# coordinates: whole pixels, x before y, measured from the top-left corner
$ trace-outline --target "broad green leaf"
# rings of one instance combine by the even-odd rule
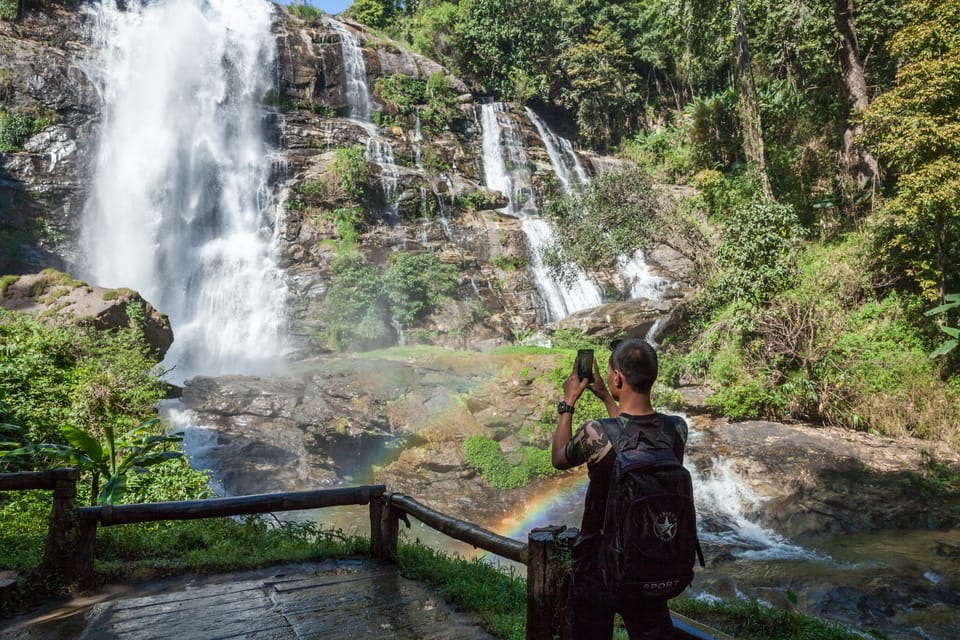
[[[124,434],[121,438],[122,441],[128,441],[133,439],[145,430],[151,429],[161,421],[161,418],[153,418],[142,423],[136,426]]]
[[[929,310],[924,313],[925,316],[937,315],[953,308],[960,306],[960,299],[959,301],[950,302],[943,304]]]
[[[149,454],[142,456],[136,460],[136,465],[139,467],[147,467],[162,463],[170,460],[182,457],[183,453],[176,451],[167,451]]]
[[[940,346],[937,350],[930,354],[930,358],[936,358],[946,354],[952,351],[958,344],[958,340],[949,340]]]
[[[98,499],[100,504],[116,504],[122,497],[126,488],[126,475],[117,475],[110,478],[105,484],[101,491]]]
[[[100,444],[84,430],[71,425],[65,425],[60,429],[64,436],[71,445],[91,459],[100,462],[104,460],[103,450]]]

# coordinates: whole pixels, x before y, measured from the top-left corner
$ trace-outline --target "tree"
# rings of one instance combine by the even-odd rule
[[[751,57],[742,0],[738,0],[732,7],[733,22],[734,28],[735,72],[740,119],[743,130],[744,148],[748,161],[752,166],[753,172],[758,178],[764,198],[772,199],[773,195],[767,170],[764,148],[763,130]]]
[[[835,0],[834,6],[835,22],[841,41],[841,46],[838,53],[842,71],[842,82],[852,117],[843,135],[842,161],[848,172],[852,173],[857,184],[872,183],[877,178],[879,171],[877,160],[869,150],[858,144],[857,139],[864,129],[859,116],[869,107],[869,96],[867,87],[865,67],[861,53],[854,17],[854,0]]]
[[[349,14],[359,22],[375,29],[385,29],[392,25],[399,12],[396,1],[390,0],[354,0],[349,9]]]
[[[876,98],[864,114],[864,140],[892,170],[896,178],[896,192],[884,205],[876,220],[875,235],[882,268],[904,276],[930,300],[942,300],[948,290],[955,290],[958,284],[953,267],[960,261],[960,0],[916,0],[908,6],[916,18],[890,41],[893,53],[905,61],[898,73],[896,86]]]
[[[545,98],[549,95],[550,79],[554,73],[560,23],[560,12],[553,0],[464,0],[459,3],[453,46],[460,68],[470,74],[476,83],[504,98],[524,101],[534,98]]]
[[[629,52],[618,34],[607,24],[602,24],[591,31],[584,42],[573,45],[564,52],[561,62],[570,87],[564,92],[564,99],[575,108],[581,135],[597,148],[608,148],[619,140],[627,130],[630,114],[636,107],[637,98]]]

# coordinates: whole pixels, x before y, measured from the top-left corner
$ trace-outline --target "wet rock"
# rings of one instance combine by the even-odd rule
[[[703,430],[710,443],[712,454],[726,457],[757,494],[768,498],[758,515],[764,525],[789,537],[804,535],[900,528],[945,528],[957,525],[958,517],[955,502],[918,499],[917,484],[925,450],[941,461],[958,463],[958,455],[943,444],[906,438],[895,439],[830,427],[816,427],[759,421],[731,423],[717,420]]]

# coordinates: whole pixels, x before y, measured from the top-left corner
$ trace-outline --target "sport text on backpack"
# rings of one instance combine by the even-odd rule
[[[696,518],[690,474],[677,459],[671,448],[658,448],[640,441],[640,432],[629,434],[615,418],[601,421],[616,453],[605,509],[600,555],[600,565],[607,588],[613,593],[654,598],[672,598],[682,593],[693,580],[695,559],[705,566],[696,531]]]

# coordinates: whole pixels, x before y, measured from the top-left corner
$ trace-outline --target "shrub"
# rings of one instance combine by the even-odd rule
[[[400,253],[393,255],[383,277],[383,281],[391,317],[405,328],[409,327],[422,320],[456,292],[457,284],[457,269],[452,265],[441,263],[436,253],[409,254]]]
[[[792,206],[766,201],[756,201],[734,210],[724,222],[723,241],[717,251],[717,266],[720,271],[714,285],[723,300],[743,300],[758,304],[790,285],[795,277],[795,260],[805,234]]]
[[[154,414],[154,406],[165,395],[153,361],[148,355],[141,331],[137,328],[106,332],[71,326],[47,326],[24,314],[0,310],[0,342],[6,346],[0,353],[0,421],[22,426],[24,443],[64,443],[60,428],[68,425],[97,434],[100,424],[109,423],[124,431]]]
[[[19,5],[19,0],[0,0],[0,19],[7,20],[14,20],[18,17]],[[4,151],[1,148],[0,151]]]
[[[484,478],[494,487],[506,490],[524,486],[538,478],[547,477],[556,473],[551,462],[551,452],[533,447],[521,447],[517,453],[521,461],[516,465],[511,465],[497,442],[485,436],[473,435],[464,442],[463,451],[468,462],[480,471]]]
[[[0,152],[13,152],[21,150],[24,144],[31,136],[43,128],[45,122],[20,111],[10,112],[0,115]]]
[[[364,148],[358,145],[353,147],[336,149],[333,168],[339,178],[339,185],[347,195],[356,200],[362,200],[366,197],[368,184],[368,165],[364,155]]]
[[[322,10],[309,4],[307,0],[292,0],[288,8],[289,13],[306,23],[313,23],[323,14]]]
[[[386,320],[381,298],[381,283],[375,269],[358,254],[339,255],[331,265],[333,276],[324,304],[323,319],[325,323],[323,334],[334,348],[344,350],[348,348],[360,349],[382,347],[393,334]]]

